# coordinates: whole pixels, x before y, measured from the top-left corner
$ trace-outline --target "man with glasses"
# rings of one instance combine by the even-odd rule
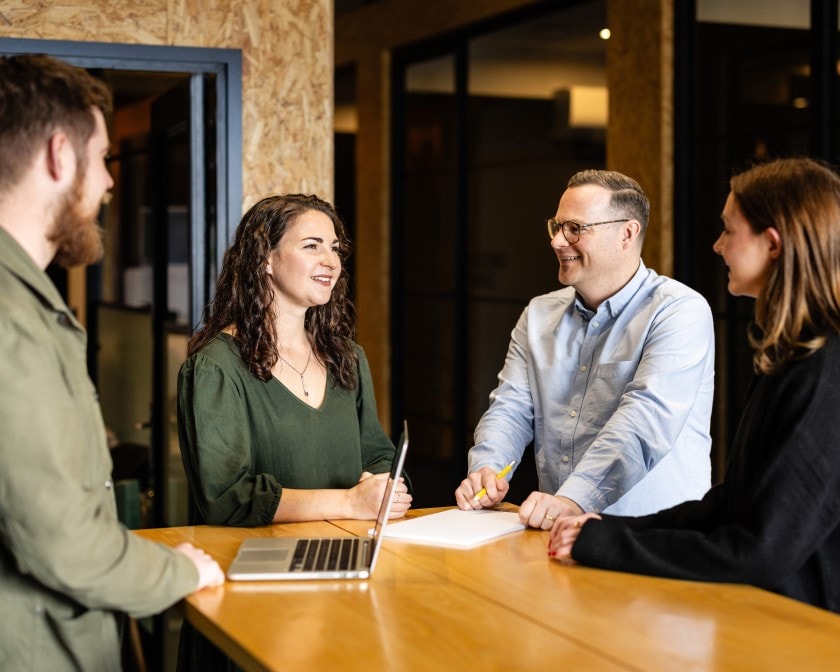
[[[712,317],[708,304],[697,292],[646,267],[640,257],[651,205],[637,181],[614,171],[586,170],[571,177],[554,217],[546,222],[559,267],[560,290],[533,299],[522,314],[512,334],[507,356],[489,407],[478,424],[469,458],[469,474],[454,493],[459,507],[465,510],[494,506],[508,494],[509,482],[496,476],[507,464],[520,461],[525,450],[533,441],[539,480],[539,491],[530,494],[519,509],[523,524],[549,530],[555,518],[589,512],[642,516],[690,499],[699,499],[710,486],[710,418],[713,398],[714,344]]]

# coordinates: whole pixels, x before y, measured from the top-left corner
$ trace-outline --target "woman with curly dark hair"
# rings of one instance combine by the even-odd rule
[[[711,488],[701,501],[690,501],[642,518],[626,518],[593,514],[557,519],[552,530],[548,553],[559,560],[615,570],[699,581],[748,583],[840,613],[840,293],[840,178],[833,170],[813,160],[791,158],[761,164],[733,177],[722,215],[724,229],[713,248],[722,257],[729,270],[728,287],[730,294],[755,297],[754,374],[723,482]]]
[[[207,308],[205,325],[193,335],[178,381],[178,422],[181,451],[198,521],[203,523],[248,526],[281,522],[338,518],[375,519],[395,450],[379,424],[368,363],[361,348],[354,343],[355,319],[342,262],[350,248],[345,229],[332,206],[318,197],[293,194],[265,198],[253,206],[242,219],[231,247],[226,251],[215,297]],[[403,516],[412,499],[403,483],[391,516]]]

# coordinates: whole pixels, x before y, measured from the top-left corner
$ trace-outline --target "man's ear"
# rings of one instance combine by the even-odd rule
[[[627,244],[635,242],[641,234],[641,224],[635,219],[631,219],[624,222],[623,231],[623,241]]]
[[[75,152],[67,136],[64,132],[55,132],[48,140],[46,156],[46,163],[50,176],[56,181],[66,181],[74,175],[76,164],[76,159]]]
[[[771,259],[776,260],[781,255],[782,249],[782,242],[781,237],[778,231],[775,227],[769,227],[763,231],[769,245],[769,251]]]

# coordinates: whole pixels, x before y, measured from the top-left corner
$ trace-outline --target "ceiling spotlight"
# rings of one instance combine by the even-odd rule
[[[599,36],[602,40],[606,40],[610,39],[611,33],[609,29],[610,28],[604,28],[599,31]]]

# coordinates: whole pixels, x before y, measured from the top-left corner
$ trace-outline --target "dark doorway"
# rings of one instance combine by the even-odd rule
[[[399,426],[406,417],[412,429],[412,450],[407,459],[418,507],[454,504],[454,490],[465,476],[474,428],[489,402],[517,318],[533,296],[559,289],[556,264],[543,223],[553,214],[569,176],[583,168],[603,168],[606,156],[606,45],[598,35],[606,20],[605,1],[576,3],[513,22],[429,44],[409,48],[394,55],[393,180],[393,377],[392,426]],[[529,448],[511,481],[510,501],[517,504],[538,485],[532,452]],[[581,122],[576,115],[578,101],[591,93],[603,103],[603,118]]]
[[[791,156],[811,156],[838,165],[840,155],[840,75],[836,67],[840,44],[837,0],[815,0],[792,3],[785,0],[769,0],[753,8],[744,3],[721,3],[702,0],[688,0],[675,4],[675,256],[677,277],[703,293],[713,310],[717,341],[716,354],[715,403],[712,426],[714,481],[723,475],[731,442],[735,434],[752,373],[752,349],[747,336],[754,313],[753,299],[728,295],[726,267],[711,249],[722,228],[720,216],[729,188],[729,177],[757,162]]]

